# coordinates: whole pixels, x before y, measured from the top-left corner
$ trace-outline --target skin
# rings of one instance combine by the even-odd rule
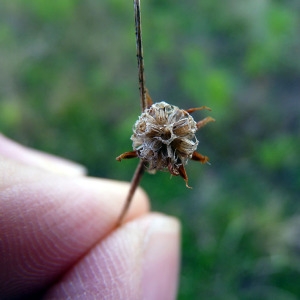
[[[179,264],[179,224],[176,219],[157,213],[149,213],[149,200],[142,190],[138,189],[122,225],[116,229],[115,225],[122,208],[130,184],[111,180],[86,177],[83,167],[65,160],[24,147],[0,135],[0,299],[40,298],[52,299],[176,299]]]

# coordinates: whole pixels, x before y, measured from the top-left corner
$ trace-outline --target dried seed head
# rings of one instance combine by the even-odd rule
[[[189,113],[165,102],[160,102],[152,105],[144,111],[136,122],[133,128],[133,135],[130,137],[133,142],[133,148],[137,154],[145,163],[149,172],[154,172],[157,170],[163,170],[167,169],[172,175],[179,175],[179,171],[180,166],[184,166],[191,157],[197,147],[198,143],[195,133],[197,130],[197,124]]]

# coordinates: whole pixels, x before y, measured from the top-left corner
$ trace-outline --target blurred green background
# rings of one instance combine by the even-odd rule
[[[150,194],[153,209],[178,217],[182,223],[182,266],[178,299],[300,299],[300,118],[300,2],[296,0],[200,0],[144,0],[142,6],[143,38],[147,86],[154,101],[165,101],[184,108],[206,105],[213,109],[210,113],[204,111],[195,113],[197,121],[209,114],[217,120],[199,131],[199,152],[209,156],[212,165],[201,165],[191,161],[187,167],[192,191],[186,188],[183,180],[165,173],[144,176],[141,186]],[[90,175],[129,181],[138,161],[130,160],[117,163],[114,157],[131,149],[131,129],[140,112],[135,45],[133,5],[131,0],[51,0],[2,0],[0,14],[0,127],[2,133],[26,145],[76,161],[87,166]]]

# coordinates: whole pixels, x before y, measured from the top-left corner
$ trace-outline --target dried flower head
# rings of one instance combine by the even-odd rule
[[[149,173],[154,173],[158,170],[165,170],[176,176],[180,175],[185,181],[188,187],[188,177],[184,167],[187,163],[189,158],[204,163],[208,162],[208,157],[196,152],[198,141],[195,135],[197,130],[209,122],[214,121],[210,116],[196,123],[190,113],[195,111],[209,108],[204,106],[197,108],[193,108],[186,110],[180,109],[176,106],[163,102],[153,103],[147,91],[146,95],[148,107],[143,111],[133,128],[133,135],[130,137],[133,142],[133,151],[126,152],[116,158],[120,161],[127,158],[139,157]]]
[[[188,159],[192,158],[193,153],[197,150],[198,141],[195,135],[197,128],[197,124],[189,113],[165,102],[160,102],[154,104],[149,108],[144,111],[136,122],[133,129],[134,134],[130,137],[133,142],[133,148],[137,153],[138,157],[144,161],[148,171],[153,173],[157,170],[169,170],[172,175],[179,175],[178,168],[187,164]]]

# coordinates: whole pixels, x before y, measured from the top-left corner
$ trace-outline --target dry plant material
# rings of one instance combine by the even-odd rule
[[[197,123],[190,114],[196,111],[205,109],[211,110],[205,106],[185,110],[173,105],[163,102],[154,103],[145,87],[144,70],[141,27],[140,4],[140,0],[134,0],[135,21],[139,80],[139,84],[142,112],[138,119],[134,125],[131,139],[133,143],[133,151],[125,152],[115,159],[119,161],[126,159],[138,157],[140,161],[132,180],[130,190],[118,222],[121,223],[129,207],[135,191],[138,186],[144,170],[154,174],[157,171],[166,171],[175,176],[182,176],[188,188],[188,178],[185,167],[189,159],[205,163],[209,161],[208,157],[196,152],[198,141],[195,135],[196,131],[208,123],[214,121],[212,117],[207,117]]]

